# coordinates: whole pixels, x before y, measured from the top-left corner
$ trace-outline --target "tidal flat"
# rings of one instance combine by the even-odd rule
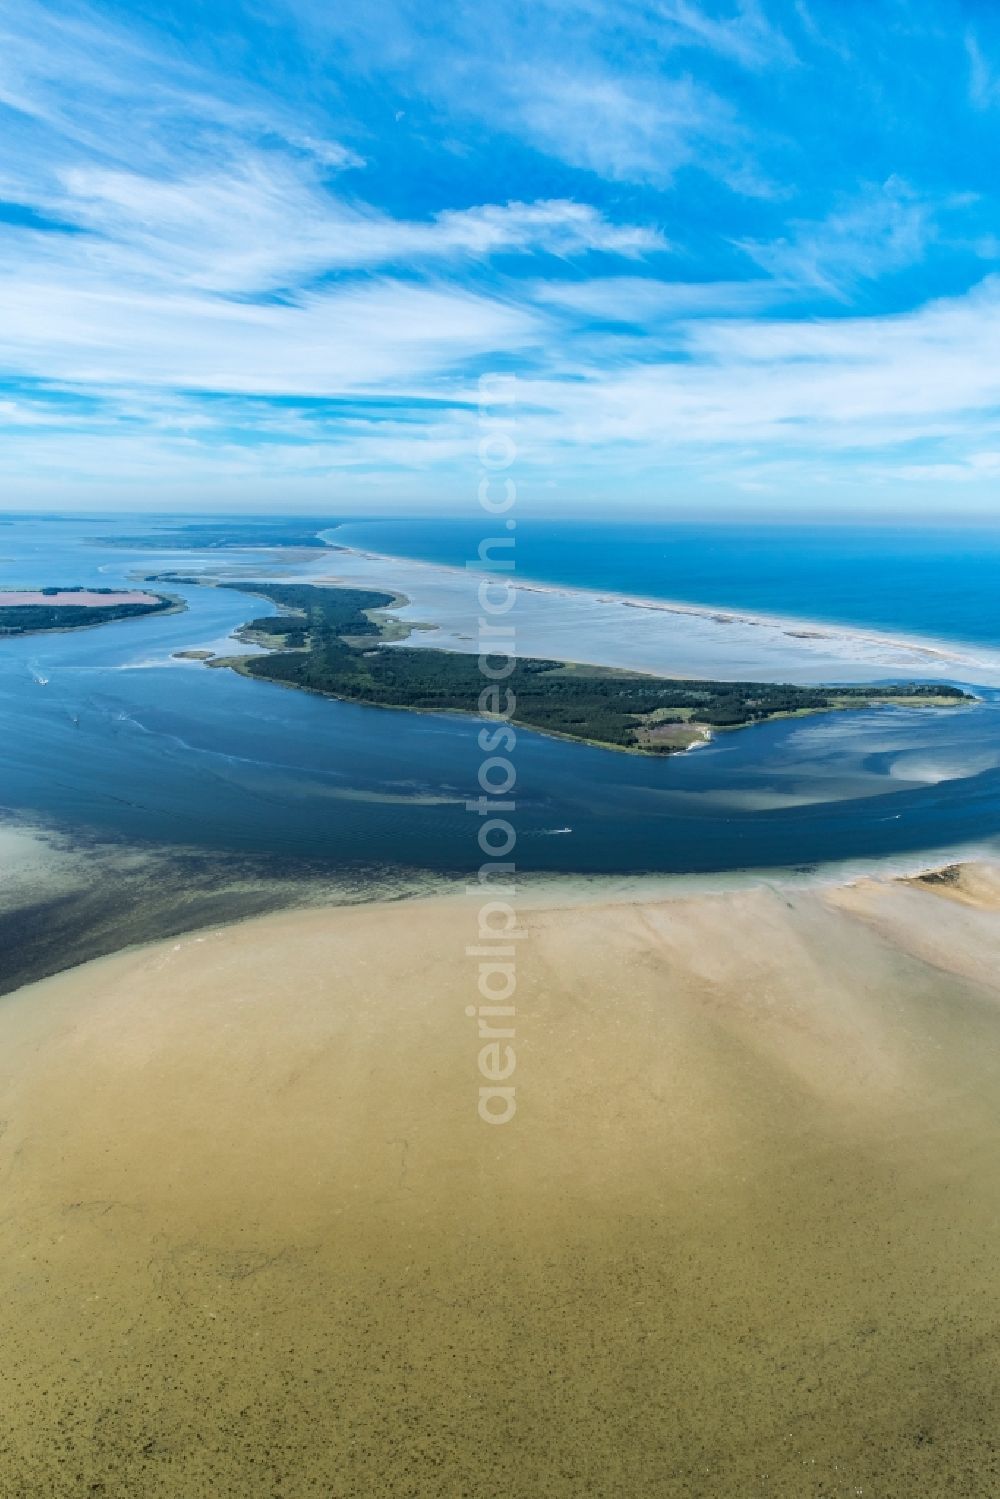
[[[518,960],[516,1118],[492,1129],[477,1117],[476,967],[464,950],[476,937],[476,907],[454,898],[275,914],[121,954],[36,984],[0,1001],[0,1174],[0,1337],[5,1348],[0,1473],[5,1499],[98,1494],[124,1499],[393,1496],[736,1496],[995,1495],[998,1485],[1000,1274],[994,1230],[1000,1205],[1000,877],[984,865],[939,881],[875,881],[524,909]]]
[[[443,884],[421,873],[359,868],[336,870],[308,859],[272,857],[178,845],[139,843],[24,821],[0,820],[0,854],[4,875],[0,898],[0,996],[52,975],[129,948],[276,911],[426,894]]]

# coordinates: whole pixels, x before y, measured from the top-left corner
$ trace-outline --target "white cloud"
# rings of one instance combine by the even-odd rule
[[[291,134],[287,138],[288,144],[302,150],[312,157],[323,167],[337,171],[363,168],[366,164],[364,158],[349,148],[338,142],[315,138],[311,136]]]
[[[377,7],[348,0],[334,7],[315,0],[289,0],[327,54],[355,56],[364,68],[377,56],[380,67],[457,120],[483,122],[500,135],[519,139],[556,159],[614,181],[669,186],[679,168],[697,167],[746,196],[770,196],[775,190],[757,164],[755,132],[743,126],[733,105],[698,77],[706,58],[753,69],[794,64],[792,47],[755,0],[738,0],[721,14],[687,0],[540,0],[530,4],[496,0],[446,7],[429,26],[421,7],[403,0],[385,0]]]
[[[441,212],[425,221],[395,219],[369,206],[335,197],[304,165],[277,154],[245,153],[241,161],[194,176],[159,178],[128,171],[88,166],[70,167],[59,174],[60,186],[38,202],[43,211],[96,236],[86,243],[33,242],[30,253],[76,258],[120,275],[166,278],[178,284],[243,295],[287,288],[299,278],[343,270],[497,254],[545,252],[568,257],[596,250],[632,258],[667,247],[657,229],[611,222],[590,205],[564,200],[489,205]],[[8,233],[7,264],[25,242]]]
[[[299,481],[322,473],[433,474],[435,493],[458,489],[475,444],[475,384],[455,373],[455,362],[491,349],[518,353],[519,375],[518,439],[525,482],[555,473],[563,486],[639,474],[663,486],[681,482],[689,495],[705,484],[788,496],[791,485],[860,496],[880,486],[926,480],[960,484],[966,494],[995,488],[1000,467],[989,437],[1000,402],[1000,282],[987,282],[974,293],[899,317],[820,319],[808,324],[748,316],[681,318],[673,326],[676,355],[666,360],[636,344],[618,366],[518,306],[388,283],[320,295],[303,307],[214,307],[210,298],[175,303],[63,305],[42,287],[32,301],[19,294],[23,363],[43,317],[42,344],[48,377],[107,387],[108,412],[46,447],[47,462],[74,461],[123,441],[122,455],[131,452],[130,423],[139,415],[164,474],[186,472],[201,453],[207,474],[269,475],[280,464]],[[340,414],[260,405],[261,395],[369,394],[381,391],[394,399],[389,410]],[[184,376],[189,388],[243,392],[205,409],[170,388]],[[141,334],[143,357],[115,330],[124,324]],[[241,427],[255,439],[250,448],[232,440]],[[148,390],[136,408],[136,381]]]
[[[535,300],[565,309],[589,319],[638,325],[647,330],[697,313],[748,312],[780,300],[787,289],[770,280],[715,282],[682,282],[635,276],[606,276],[582,281],[539,282],[533,288]]]
[[[657,433],[669,444],[750,442],[761,446],[814,447],[817,454],[850,446],[871,447],[919,439],[939,431],[961,432],[962,425],[1000,407],[1000,280],[989,280],[969,296],[933,303],[915,313],[875,318],[840,318],[805,322],[753,319],[704,319],[684,325],[679,344],[686,359],[655,367],[623,370],[595,387],[585,384],[575,399],[581,406],[579,427],[597,440],[612,433],[651,441]]]
[[[966,50],[969,62],[969,97],[975,108],[984,110],[990,108],[1000,102],[1000,79],[983,52],[975,36],[971,32],[966,35]]]
[[[613,179],[668,184],[679,169],[694,160],[700,138],[715,138],[730,116],[726,106],[689,80],[664,80],[653,88],[602,74],[567,73],[547,69],[523,71],[514,90],[519,128],[537,145],[572,164]]]
[[[739,246],[761,267],[775,276],[803,286],[812,286],[842,298],[862,280],[871,279],[918,262],[936,232],[936,215],[940,208],[924,199],[899,178],[891,177],[883,185],[872,185],[819,221],[791,221],[790,233],[770,242],[743,240]]]
[[[448,210],[436,215],[430,226],[407,224],[395,226],[406,250],[417,254],[424,243],[431,252],[439,248],[479,256],[505,251],[525,251],[537,248],[566,257],[592,250],[633,258],[670,248],[658,229],[627,223],[614,224],[592,206],[561,199],[529,203],[512,202],[505,205],[486,205],[464,210]]]
[[[749,197],[771,197],[777,191],[755,165],[751,136],[740,124],[732,106],[704,84],[688,76],[623,75],[601,65],[589,70],[578,62],[571,71],[558,65],[520,67],[500,86],[510,99],[502,118],[538,149],[609,180],[667,188],[683,168],[695,168],[725,183],[733,191]]]
[[[437,375],[468,359],[530,350],[540,339],[538,315],[469,292],[386,281],[332,288],[302,296],[294,305],[239,303],[201,295],[116,288],[104,278],[79,274],[72,283],[26,271],[0,280],[0,369],[81,386],[138,383],[175,389],[328,395],[384,387]]]
[[[659,0],[653,13],[677,27],[685,39],[698,43],[723,56],[728,57],[748,67],[759,67],[776,60],[793,61],[794,55],[788,41],[770,24],[756,0],[740,0],[733,16],[720,19],[711,16],[688,0]]]
[[[897,477],[910,480],[966,484],[986,479],[995,480],[1000,478],[1000,452],[994,451],[969,452],[961,461],[918,464],[902,464],[895,467],[894,472]]]

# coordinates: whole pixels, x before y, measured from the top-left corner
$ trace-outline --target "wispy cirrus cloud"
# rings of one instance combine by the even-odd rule
[[[293,303],[258,303],[115,286],[109,278],[80,271],[70,284],[61,276],[25,270],[0,282],[0,318],[2,367],[43,380],[98,386],[143,385],[185,390],[329,395],[398,387],[410,381],[439,375],[470,360],[524,353],[540,341],[540,319],[528,311],[461,289],[381,280],[302,293]]]
[[[279,155],[244,152],[241,159],[193,177],[156,177],[106,168],[74,167],[60,173],[60,187],[41,204],[45,211],[96,236],[84,252],[91,263],[104,262],[110,270],[129,270],[215,290],[244,293],[293,286],[298,278],[358,268],[433,262],[455,258],[538,252],[570,257],[595,251],[632,258],[667,248],[655,227],[611,222],[591,205],[565,200],[478,205],[469,209],[440,211],[424,221],[395,218],[359,200],[339,197],[302,164]]]
[[[769,278],[744,281],[694,281],[667,280],[652,276],[607,276],[598,278],[541,282],[533,288],[534,297],[541,303],[565,309],[588,321],[631,324],[650,332],[696,314],[757,311],[786,299],[789,287]]]
[[[742,195],[769,196],[777,190],[756,159],[754,134],[731,97],[709,83],[691,63],[701,55],[750,71],[794,66],[794,48],[756,0],[709,6],[686,0],[538,0],[531,4],[492,0],[437,10],[430,25],[426,10],[412,0],[388,0],[376,10],[351,0],[334,9],[312,0],[290,0],[317,37],[364,60],[381,50],[385,67],[410,96],[415,92],[459,121],[476,121],[575,167],[609,180],[667,187],[682,169],[695,166]]]
[[[972,32],[967,32],[965,42],[969,72],[969,96],[974,107],[980,110],[986,110],[1000,104],[1000,70],[988,59],[977,38]]]
[[[541,149],[552,152],[570,164],[614,180],[668,185],[681,168],[692,164],[710,151],[713,161],[719,156],[720,142],[731,140],[736,132],[732,111],[723,101],[688,78],[626,81],[613,75],[552,71],[525,71],[514,86],[519,130]]]
[[[789,63],[795,60],[794,50],[785,35],[769,20],[760,4],[753,0],[740,0],[732,13],[719,15],[686,0],[660,0],[652,14],[679,29],[679,38],[706,47],[747,67],[762,67],[777,61]]]
[[[882,184],[869,184],[818,221],[791,221],[788,232],[768,242],[743,241],[740,246],[761,268],[788,281],[815,286],[843,299],[857,284],[920,262],[931,239],[938,233],[939,218],[949,205],[928,200],[899,178],[892,177]]]

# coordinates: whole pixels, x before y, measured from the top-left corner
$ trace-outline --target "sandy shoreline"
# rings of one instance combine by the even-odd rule
[[[926,659],[928,669],[980,667],[990,673],[1000,671],[1000,653],[970,643],[954,644],[927,637],[895,633],[754,611],[627,594],[605,589],[594,589],[491,574],[485,566],[472,574],[513,586],[518,593],[539,594],[565,600],[581,600],[678,616],[688,619],[753,628],[764,627],[779,631],[790,639],[840,642],[847,646],[858,644],[888,651],[903,651]],[[435,563],[328,542],[331,550],[368,561],[469,577],[469,569],[442,563]],[[315,577],[312,582],[333,581]]]
[[[475,907],[441,900],[283,913],[106,958],[0,1000],[0,1332],[5,1352],[0,1488],[14,1499],[95,1493],[140,1499],[401,1495],[623,1496],[993,1495],[999,1406],[992,1349],[1000,1324],[995,1225],[1000,1205],[1000,876],[983,865],[942,883],[862,880],[844,888],[748,888],[719,895],[525,909],[518,958],[518,1117],[497,1130],[476,1117],[475,964]]]

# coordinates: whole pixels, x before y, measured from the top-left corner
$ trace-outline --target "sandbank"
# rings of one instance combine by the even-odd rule
[[[477,1117],[476,958],[476,905],[437,899],[277,914],[105,958],[0,999],[0,1338],[4,1350],[0,1488],[8,1499],[97,1494],[132,1499],[562,1496],[729,1496],[992,1495],[997,1492],[1000,1144],[1000,876],[986,865],[943,881],[877,881],[525,909],[517,954],[517,1117],[500,1127]]]

